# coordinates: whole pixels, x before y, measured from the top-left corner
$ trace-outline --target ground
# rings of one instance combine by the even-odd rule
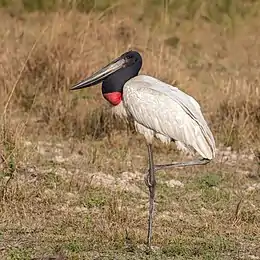
[[[259,259],[260,254],[259,239],[259,202],[260,198],[259,171],[253,155],[238,155],[225,148],[218,151],[217,159],[207,166],[161,171],[157,174],[156,210],[154,222],[153,249],[152,253],[148,254],[145,246],[147,231],[148,192],[143,180],[146,163],[145,146],[141,145],[139,150],[133,142],[127,147],[115,147],[105,140],[92,145],[74,144],[41,141],[37,143],[25,142],[25,149],[33,153],[34,161],[20,165],[10,180],[6,176],[6,185],[2,197],[1,240],[0,244],[2,259],[137,259],[193,259]],[[180,158],[169,153],[170,149],[163,153],[156,150],[156,161],[166,161],[173,157]],[[107,147],[103,155],[95,149],[99,146]]]

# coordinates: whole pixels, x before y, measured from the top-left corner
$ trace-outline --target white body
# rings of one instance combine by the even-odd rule
[[[195,99],[176,88],[150,76],[142,75],[138,75],[125,83],[123,91],[123,102],[114,107],[114,112],[121,117],[131,116],[134,120],[136,130],[140,133],[144,135],[148,143],[152,143],[154,137],[159,138],[162,142],[167,143],[174,141],[179,149],[192,152],[196,151],[199,154],[204,158],[211,159],[215,158],[215,143],[214,138],[203,116],[199,105]]]

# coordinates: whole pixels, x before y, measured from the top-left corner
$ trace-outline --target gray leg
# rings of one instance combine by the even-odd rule
[[[148,173],[145,179],[146,185],[148,186],[149,190],[149,210],[148,227],[147,244],[149,248],[151,247],[152,231],[152,225],[154,209],[155,190],[156,182],[155,178],[155,174],[153,158],[152,145],[150,144],[148,144],[148,148],[149,164],[149,168]]]
[[[151,248],[152,230],[153,215],[154,211],[155,190],[156,183],[155,176],[155,171],[163,169],[167,169],[175,167],[180,167],[198,165],[204,165],[210,162],[210,160],[205,158],[191,161],[187,162],[175,162],[170,164],[158,165],[154,165],[152,147],[151,143],[146,146],[148,147],[149,165],[149,169],[147,174],[145,177],[145,182],[149,189],[149,210],[148,227],[147,244],[149,248]]]
[[[200,159],[187,162],[176,162],[169,164],[160,165],[156,165],[154,166],[154,170],[157,171],[163,169],[167,169],[175,167],[193,166],[196,165],[204,165],[209,163],[210,161],[209,159],[203,158],[204,159]]]

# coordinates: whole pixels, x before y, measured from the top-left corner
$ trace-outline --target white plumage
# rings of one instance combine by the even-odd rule
[[[115,113],[123,117],[127,115],[132,117],[135,122],[135,127],[138,132],[144,135],[148,143],[152,143],[154,137],[159,138],[162,142],[167,143],[174,141],[179,149],[188,150],[193,153],[194,150],[204,158],[212,160],[215,156],[215,143],[214,138],[201,112],[200,106],[195,99],[180,90],[157,79],[150,76],[140,75],[131,79],[125,83],[123,91],[123,105],[122,103],[115,107]]]

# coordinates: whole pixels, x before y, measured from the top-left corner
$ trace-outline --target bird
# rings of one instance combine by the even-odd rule
[[[216,152],[216,147],[213,135],[201,111],[199,103],[191,96],[177,88],[151,76],[139,74],[142,67],[143,62],[141,54],[137,51],[130,49],[90,76],[73,85],[70,89],[75,90],[93,86],[102,83],[102,96],[111,104],[113,112],[120,117],[134,121],[135,130],[144,136],[146,142],[148,154],[148,169],[145,175],[145,182],[149,191],[149,206],[147,236],[147,246],[151,249],[155,194],[156,183],[155,172],[162,169],[168,169],[174,167],[181,167],[199,165],[205,165],[214,159]],[[174,142],[179,150],[193,154],[197,154],[201,157],[190,161],[182,162],[173,162],[168,164],[154,165],[153,146],[154,137],[166,144]]]

